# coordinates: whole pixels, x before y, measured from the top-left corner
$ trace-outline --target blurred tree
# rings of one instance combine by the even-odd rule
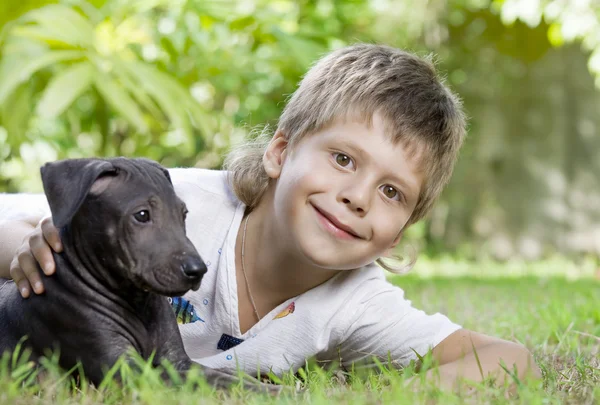
[[[247,135],[247,126],[276,120],[285,96],[290,93],[310,62],[328,49],[345,44],[337,38],[354,27],[365,28],[365,1],[355,1],[341,7],[310,1],[301,4],[291,1],[240,2],[229,0],[210,1],[140,1],[110,0],[93,4],[75,0],[31,10],[4,27],[0,51],[0,123],[6,132],[0,136],[8,141],[0,151],[0,156],[6,158],[0,178],[0,189],[39,189],[36,167],[45,160],[88,155],[144,155],[168,165],[198,165],[216,167],[221,163],[223,151]]]
[[[600,87],[599,0],[374,0],[93,0],[26,0],[16,4],[0,3],[0,131],[0,191],[40,191],[38,168],[42,162],[59,158],[98,155],[146,156],[169,166],[219,167],[229,146],[244,139],[255,125],[275,123],[286,99],[310,64],[326,51],[357,41],[382,42],[423,54],[435,52],[449,83],[462,97],[471,119],[469,136],[452,181],[429,219],[408,230],[407,239],[433,254],[453,250],[464,256],[537,257],[553,251],[600,252],[599,161],[592,156],[600,147],[597,134],[600,118],[595,110],[600,98],[586,69],[594,74]]]
[[[576,1],[568,0],[494,0],[493,5],[501,10],[501,18],[503,23],[509,25],[519,20],[531,27],[539,26],[544,20],[548,26],[547,33],[550,43],[554,46],[560,46],[564,44],[579,41],[590,54],[588,65],[589,69],[596,77],[596,86],[600,87],[600,0],[580,0]]]
[[[0,27],[4,26],[11,21],[15,20],[28,11],[41,7],[45,5],[58,2],[58,0],[22,0],[17,2],[0,2]]]
[[[103,155],[113,153],[122,154],[120,136],[132,132],[153,136],[153,126],[164,130],[167,125],[182,132],[189,143],[193,138],[192,126],[200,127],[205,121],[204,112],[185,87],[168,75],[142,61],[132,48],[150,43],[151,39],[144,25],[145,21],[114,9],[109,16],[92,7],[82,8],[83,13],[65,5],[53,4],[28,12],[13,24],[4,41],[3,56],[0,66],[0,102],[3,106],[1,121],[10,134],[11,146],[21,144],[32,115],[51,120],[60,117],[65,111],[77,109],[74,103],[86,95],[93,110],[91,125],[101,136],[100,148],[88,152]],[[48,78],[38,99],[36,93],[42,89],[30,83],[45,73]],[[110,108],[125,121],[112,129]],[[77,128],[81,128],[81,118],[72,115]],[[207,140],[213,131],[204,127],[203,135]],[[29,109],[34,101],[36,110]],[[108,147],[112,140],[114,151]]]
[[[516,257],[537,258],[558,252],[591,253],[600,254],[600,211],[596,208],[600,202],[600,161],[594,158],[594,151],[600,150],[600,139],[597,135],[600,119],[596,111],[600,97],[586,68],[586,55],[578,49],[578,44],[556,43],[553,31],[563,26],[541,13],[536,21],[522,17],[509,21],[500,17],[510,2],[487,7],[455,6],[441,23],[446,29],[447,41],[440,45],[440,58],[449,75],[449,80],[464,98],[466,108],[472,118],[469,136],[452,181],[426,228],[427,247],[436,247],[436,242],[443,242],[443,250],[460,249],[470,245],[472,249],[459,251],[472,257],[491,255],[503,259]],[[586,15],[597,16],[598,8],[588,1],[589,9]],[[545,2],[546,10],[550,5],[564,2]],[[597,75],[590,67],[588,54],[588,70]]]

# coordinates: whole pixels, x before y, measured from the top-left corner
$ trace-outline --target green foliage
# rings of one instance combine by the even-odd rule
[[[431,255],[450,249],[469,258],[523,256],[543,257],[555,251],[599,253],[600,245],[589,242],[598,235],[585,224],[598,224],[597,195],[586,190],[600,190],[600,183],[593,180],[600,167],[594,153],[600,146],[595,130],[600,124],[594,109],[599,97],[585,68],[599,77],[599,9],[596,0],[565,1],[561,0],[405,0],[401,1],[333,0],[210,0],[30,0],[0,3],[0,191],[41,191],[39,168],[46,160],[90,156],[146,156],[168,166],[219,167],[228,148],[249,136],[256,125],[276,125],[282,106],[312,62],[326,51],[358,41],[386,43],[422,54],[436,52],[442,74],[463,99],[470,121],[469,135],[452,181],[429,219],[406,232],[407,240]],[[586,194],[586,202],[570,203],[569,195]],[[556,192],[556,181],[568,184],[567,191]],[[533,239],[533,253],[524,253],[528,244]]]
[[[52,73],[39,97],[34,114],[43,119],[57,119],[82,96],[91,95],[96,106],[95,122],[102,137],[102,148],[91,153],[107,154],[108,139],[112,136],[108,114],[103,114],[107,104],[117,117],[122,117],[130,128],[124,130],[145,135],[152,135],[150,129],[154,124],[163,130],[168,129],[168,123],[172,123],[174,129],[181,130],[189,143],[195,135],[191,129],[194,123],[203,121],[204,112],[182,85],[167,74],[154,67],[140,61],[140,57],[130,48],[150,43],[149,33],[143,27],[144,21],[135,15],[122,18],[100,14],[100,9],[89,15],[63,4],[48,5],[28,12],[12,25],[4,42],[3,60],[0,66],[0,105],[4,103],[22,84],[30,81],[46,70]],[[11,132],[11,138],[21,139],[32,117],[24,114],[17,117],[23,121],[9,123],[10,128],[23,128],[18,132]],[[3,115],[3,121],[9,121],[15,117],[10,109]],[[166,119],[162,122],[151,122],[162,116]],[[204,132],[205,139],[210,134]]]
[[[30,11],[4,27],[0,68],[0,124],[7,131],[8,143],[0,152],[7,161],[0,179],[9,190],[40,190],[36,166],[50,159],[96,155],[143,155],[160,161],[168,166],[183,165],[219,166],[225,149],[244,138],[252,125],[263,124],[276,119],[286,95],[292,92],[299,78],[314,59],[331,47],[344,44],[337,37],[350,30],[355,18],[366,6],[366,2],[356,1],[338,9],[307,3],[303,6],[291,1],[249,3],[247,8],[234,1],[133,1],[107,0],[94,6],[83,1],[64,1]]]
[[[526,0],[494,0],[493,5],[501,11],[502,22],[508,25],[520,20],[530,27],[539,26],[544,21],[548,24],[547,35],[550,42],[554,46],[559,46],[576,41],[580,41],[586,50],[590,53],[589,68],[596,76],[596,85],[600,88],[600,9],[597,0],[584,0],[573,2],[558,0],[545,0],[537,2],[533,2]]]

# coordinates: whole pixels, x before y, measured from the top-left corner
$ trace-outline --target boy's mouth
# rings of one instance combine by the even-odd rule
[[[341,222],[334,216],[316,206],[311,204],[315,211],[320,221],[325,228],[331,233],[335,236],[342,239],[364,239],[356,233],[350,226],[346,225]]]

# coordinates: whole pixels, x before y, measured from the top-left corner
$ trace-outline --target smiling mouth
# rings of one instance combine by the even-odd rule
[[[340,239],[348,240],[363,239],[355,233],[350,228],[339,223],[337,220],[327,213],[321,210],[317,207],[311,204],[317,215],[320,223],[329,233]]]

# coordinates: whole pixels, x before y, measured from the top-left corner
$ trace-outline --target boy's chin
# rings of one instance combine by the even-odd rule
[[[300,256],[311,265],[326,270],[333,270],[337,271],[344,270],[351,270],[365,266],[375,261],[380,256],[373,256],[372,253],[366,257],[364,250],[365,246],[360,244],[343,242],[338,242],[327,235],[319,234],[320,229],[316,229],[317,232],[313,231],[309,235],[303,234],[304,238],[296,239],[296,245],[299,251]]]
[[[348,271],[363,267],[375,261],[376,257],[372,260],[355,258],[355,260],[347,260],[351,258],[349,256],[343,253],[339,254],[327,254],[319,255],[312,253],[314,254],[307,255],[310,262],[314,267],[321,268],[326,271]]]

